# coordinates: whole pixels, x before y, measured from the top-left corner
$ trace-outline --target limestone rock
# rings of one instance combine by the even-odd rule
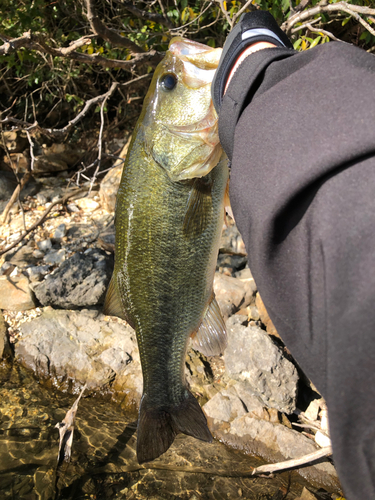
[[[21,325],[22,337],[16,345],[15,352],[18,362],[35,373],[42,380],[48,379],[61,390],[77,391],[86,381],[89,390],[114,393],[114,398],[120,401],[126,399],[126,404],[138,406],[142,391],[142,380],[140,362],[135,333],[125,322],[110,322],[96,311],[70,311],[56,310],[46,307],[40,317]]]
[[[119,187],[123,168],[123,163],[115,166],[106,174],[101,183],[99,192],[100,200],[102,207],[109,212],[114,212],[115,208],[117,192]]]
[[[45,280],[32,286],[38,299],[44,306],[51,305],[63,308],[72,309],[80,307],[85,307],[103,303],[106,291],[113,269],[113,260],[112,256],[108,256],[104,251],[97,249],[90,249],[83,253],[77,253],[63,262],[59,268],[53,273],[47,276]]]
[[[247,291],[244,283],[232,277],[216,272],[214,280],[214,292],[224,318],[225,319],[234,314],[244,302]]]
[[[236,318],[227,322],[228,338],[228,345],[224,355],[225,364],[228,375],[234,379],[246,383],[255,395],[259,396],[265,405],[286,413],[292,413],[296,406],[298,375],[296,368],[290,361],[285,358],[280,348],[274,343],[269,335],[258,327],[244,326],[235,322]]]
[[[122,150],[119,156],[119,158],[115,163],[113,168],[106,174],[101,183],[99,193],[101,206],[109,212],[114,212],[115,208],[117,192],[120,184],[123,167],[124,163],[131,140],[131,135]]]
[[[26,276],[21,275],[21,276],[13,278],[9,276],[0,276],[0,309],[16,311],[22,311],[32,309],[36,306],[34,295],[29,285],[29,281]]]

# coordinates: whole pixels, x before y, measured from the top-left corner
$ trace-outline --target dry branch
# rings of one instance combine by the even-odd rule
[[[257,475],[267,473],[280,472],[284,470],[303,466],[322,458],[328,456],[332,454],[332,446],[327,446],[316,451],[312,453],[305,455],[298,459],[289,460],[275,464],[266,465],[258,467],[253,470],[252,475]]]
[[[170,29],[174,27],[171,21],[165,16],[158,14],[154,13],[150,13],[139,9],[129,2],[123,2],[122,5],[125,9],[132,13],[135,16],[143,20],[148,20],[165,26]]]
[[[92,0],[85,0],[85,4],[87,9],[87,17],[89,21],[92,31],[103,39],[118,47],[124,47],[130,50],[134,54],[140,53],[144,53],[145,51],[135,43],[120,35],[114,31],[106,27],[96,14],[94,6]]]
[[[147,64],[153,66],[159,63],[164,55],[154,50],[147,52],[141,52],[140,48],[138,52],[131,60],[123,60],[109,59],[98,54],[92,54],[92,55],[76,52],[77,46],[73,45],[65,48],[56,48],[48,45],[45,39],[40,35],[34,34],[29,31],[18,38],[10,39],[0,47],[0,55],[6,55],[19,49],[24,48],[49,54],[55,57],[65,57],[78,62],[90,65],[97,64],[105,68],[119,68],[129,70],[139,64]],[[90,41],[85,37],[80,40],[79,46],[84,45],[83,41]],[[123,36],[119,38],[125,39]]]
[[[370,16],[375,16],[375,10],[368,7],[363,7],[346,3],[347,2],[337,2],[339,3],[324,5],[317,5],[307,10],[293,14],[288,20],[282,24],[281,28],[289,35],[293,27],[299,22],[303,23],[317,15],[325,12],[328,13],[336,13],[345,12],[353,17],[366,28],[369,32],[375,36],[375,31],[359,14]]]
[[[0,124],[6,125],[9,124],[14,124],[13,129],[26,129],[26,132],[36,130],[45,135],[58,137],[63,136],[69,132],[87,113],[91,107],[107,100],[114,92],[119,87],[126,87],[145,79],[150,78],[151,74],[146,74],[122,84],[117,83],[113,83],[110,88],[106,93],[88,100],[81,112],[76,115],[65,127],[59,129],[51,128],[41,128],[37,122],[31,123],[11,117],[7,117],[4,119],[0,120]]]

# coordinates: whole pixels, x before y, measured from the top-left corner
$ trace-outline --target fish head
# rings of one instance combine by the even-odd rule
[[[171,41],[165,57],[156,69],[148,92],[146,96],[140,121],[145,143],[145,150],[168,174],[173,181],[179,181],[207,175],[218,162],[222,152],[218,135],[218,118],[211,99],[211,84],[223,49],[215,49],[199,43],[176,36]]]

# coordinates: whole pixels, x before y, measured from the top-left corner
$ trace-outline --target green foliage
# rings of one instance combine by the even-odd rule
[[[113,81],[123,82],[153,70],[152,65],[130,66],[128,71],[117,67],[111,69],[92,64],[83,64],[66,57],[57,57],[22,47],[3,56],[0,69],[0,112],[12,106],[12,115],[30,122],[37,120],[43,126],[62,127],[83,108],[85,101],[107,91]],[[227,17],[233,19],[243,7],[245,0],[225,0],[226,16],[221,10],[219,2],[210,3],[206,0],[162,0],[166,19],[174,26],[172,30],[163,22],[138,17],[126,9],[120,0],[95,0],[94,5],[99,19],[111,30],[133,42],[143,51],[166,51],[171,38],[178,34],[216,48],[222,46],[231,27]],[[116,46],[92,33],[85,11],[83,0],[66,0],[59,2],[43,0],[2,0],[0,11],[0,32],[3,40],[20,37],[28,31],[42,38],[48,46],[56,48],[65,47],[84,36],[90,36],[90,42],[76,49],[77,52],[91,56],[97,54],[105,58],[126,61],[133,57],[129,50]],[[345,12],[333,14],[321,13],[309,21],[313,23],[314,30],[307,29],[301,22],[293,27],[298,29],[290,36],[296,50],[307,50],[331,40],[326,31],[339,38],[367,49],[375,45],[375,37]],[[141,84],[107,102],[107,119],[125,121],[129,115],[129,102],[134,102],[133,106],[138,106],[147,86],[146,81]],[[247,11],[257,8],[270,11],[280,25],[291,17],[291,7],[297,10],[300,0],[253,0]],[[160,2],[134,0],[133,5],[146,13],[163,16]],[[93,108],[87,118],[86,126],[91,126],[99,117]],[[371,6],[370,0],[349,0],[350,5]],[[307,9],[314,7],[320,0],[311,0]],[[370,16],[366,21],[375,28],[373,20]],[[333,4],[339,0],[328,0]]]

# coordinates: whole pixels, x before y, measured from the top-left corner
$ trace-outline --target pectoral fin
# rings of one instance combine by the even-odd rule
[[[227,334],[225,324],[218,304],[213,294],[213,297],[208,307],[204,318],[197,332],[192,337],[194,349],[198,350],[207,356],[213,356],[222,354],[227,346]]]
[[[212,184],[212,180],[210,176],[205,176],[207,177],[198,178],[193,181],[191,190],[188,198],[183,226],[183,232],[188,237],[194,237],[200,235],[205,230],[212,215],[212,199],[211,194]]]
[[[104,304],[103,310],[103,314],[111,316],[115,316],[127,321],[132,328],[134,328],[132,323],[127,316],[123,309],[119,295],[114,282],[114,277],[112,276],[107,292]]]

